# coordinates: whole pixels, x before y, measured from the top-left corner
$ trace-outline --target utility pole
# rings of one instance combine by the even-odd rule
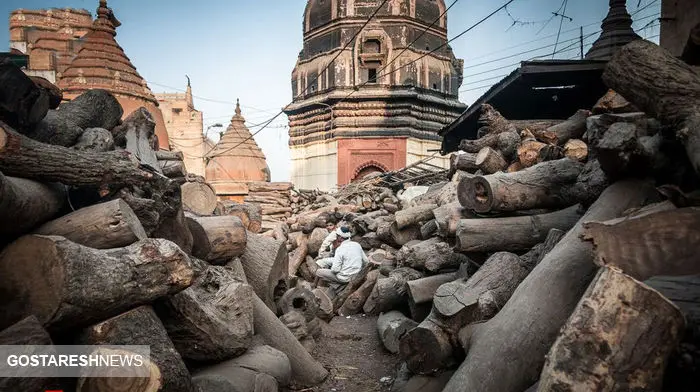
[[[584,58],[584,54],[583,49],[584,45],[583,40],[583,26],[581,26],[580,29],[580,59],[583,60]]]

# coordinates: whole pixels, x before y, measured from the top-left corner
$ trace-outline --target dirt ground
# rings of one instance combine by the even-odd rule
[[[376,331],[376,325],[377,317],[358,315],[349,318],[337,316],[328,324],[323,324],[323,336],[313,353],[314,357],[318,360],[330,371],[330,375],[323,384],[304,391],[325,392],[388,392],[396,374],[396,367],[399,362],[398,356],[391,354],[384,349]]]

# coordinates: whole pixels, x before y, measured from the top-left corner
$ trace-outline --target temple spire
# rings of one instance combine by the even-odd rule
[[[621,47],[641,37],[635,33],[632,27],[632,19],[626,8],[626,0],[610,0],[609,5],[609,11],[606,17],[601,24],[602,31],[600,36],[591,47],[585,57],[588,60],[610,60],[615,52]]]
[[[187,79],[186,96],[186,101],[189,108],[192,109],[194,108],[193,102],[193,98],[192,93],[191,84],[189,76],[185,75]]]
[[[241,111],[239,99],[237,97],[236,106],[235,112],[236,116],[241,116]]]

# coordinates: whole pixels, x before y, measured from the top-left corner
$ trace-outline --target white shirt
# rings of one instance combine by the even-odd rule
[[[325,238],[321,246],[319,251],[319,255],[324,256],[330,256],[332,252],[332,243],[337,239],[337,235],[336,230],[332,230]]]
[[[349,240],[345,240],[335,251],[331,268],[331,271],[334,272],[339,280],[348,281],[361,270],[364,265],[370,262],[359,243]]]

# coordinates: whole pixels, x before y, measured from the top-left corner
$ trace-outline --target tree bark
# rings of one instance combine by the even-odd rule
[[[0,256],[0,281],[6,301],[2,306],[4,314],[2,322],[11,323],[34,313],[43,325],[51,330],[64,330],[72,327],[88,325],[163,296],[176,293],[190,286],[199,273],[186,254],[170,241],[155,239],[146,239],[124,248],[104,250],[91,249],[74,243],[61,237],[30,235],[20,238],[7,247]]]
[[[551,229],[558,229],[567,231],[574,226],[581,216],[580,206],[576,205],[565,209],[551,213],[527,216],[484,219],[463,219],[458,222],[456,248],[463,252],[484,252],[507,251],[513,252],[527,250],[544,240]]]
[[[202,362],[218,362],[243,354],[250,345],[253,334],[253,312],[251,298],[254,292],[250,286],[237,280],[234,274],[225,267],[209,266],[195,283],[186,290],[156,302],[155,309],[179,353],[186,359]]]
[[[601,391],[634,390],[643,386],[644,391],[661,391],[667,360],[681,340],[685,327],[685,320],[679,308],[655,290],[614,268],[604,267],[598,273],[550,349],[540,378],[539,391],[583,389]]]
[[[428,221],[422,225],[420,229],[421,235],[421,239],[426,240],[432,237],[437,233],[438,227],[436,222],[435,219],[431,219],[433,220]]]
[[[458,346],[457,337],[459,330],[466,325],[487,320],[495,315],[509,299],[517,287],[532,269],[533,265],[528,265],[516,255],[508,252],[498,252],[491,256],[472,277],[443,284],[436,291],[433,300],[433,307],[430,314],[419,326],[408,333],[401,342],[401,356],[407,363],[410,370],[418,374],[429,374],[453,365],[456,359],[455,351]]]
[[[468,258],[460,253],[454,252],[452,246],[436,237],[418,243],[412,246],[405,246],[397,253],[396,258],[398,264],[417,269],[426,270],[434,273],[442,269],[451,268],[456,268],[463,263],[468,262]]]
[[[97,249],[106,249],[123,247],[147,238],[145,230],[131,208],[121,199],[114,200],[82,208],[62,217],[46,223],[35,230],[33,234],[60,236],[78,244]]]
[[[412,320],[419,322],[423,321],[430,313],[434,296],[439,287],[446,283],[456,280],[457,278],[455,273],[446,273],[423,278],[407,282],[408,302]]]
[[[402,230],[410,226],[433,219],[433,210],[439,206],[436,204],[427,204],[409,208],[396,212],[395,217],[398,230]]]
[[[206,183],[192,182],[187,182],[181,185],[182,201],[185,210],[190,211],[199,215],[209,215],[213,214],[217,206],[217,198],[212,186]]]
[[[240,368],[272,376],[277,382],[279,386],[288,386],[291,380],[292,373],[290,362],[286,354],[276,349],[263,344],[253,346],[242,355],[224,362],[202,369],[196,373],[195,378],[205,375],[222,375],[227,378],[237,381],[241,381],[229,376],[229,369],[234,369],[236,374]]]
[[[476,164],[476,153],[465,153],[461,154],[453,153],[450,157],[450,174],[454,174],[455,172],[459,170],[467,172],[471,172],[475,171],[479,168]]]
[[[307,242],[308,254],[314,256],[318,255],[320,247],[325,239],[329,233],[326,228],[315,228],[310,235]]]
[[[603,77],[605,83],[643,111],[666,124],[674,126],[677,130],[676,134],[685,146],[686,152],[695,171],[700,174],[700,105],[698,101],[700,94],[700,77],[693,68],[657,45],[645,40],[638,40],[627,45],[615,54],[606,67]]]
[[[229,215],[238,216],[250,232],[259,233],[262,227],[262,211],[259,205],[247,203],[237,203],[225,201],[217,205],[216,215]]]
[[[395,222],[390,225],[389,229],[391,237],[394,243],[400,247],[411,241],[415,240],[419,240],[421,238],[420,227],[421,226],[415,225],[408,226],[403,229],[399,229]]]
[[[567,207],[578,202],[573,196],[569,198],[562,188],[575,183],[583,168],[583,164],[567,159],[545,162],[515,173],[498,173],[490,175],[464,179],[459,183],[458,194],[460,203],[465,207],[481,213],[493,211],[513,211],[543,208],[556,208]]]
[[[72,148],[79,151],[100,152],[113,151],[115,147],[111,132],[102,128],[86,128],[78,139],[76,143]]]
[[[32,315],[21,320],[0,332],[0,345],[5,345],[28,346],[25,350],[24,354],[30,355],[35,354],[46,353],[46,348],[31,346],[51,346],[53,343],[49,334],[44,329],[36,317]],[[58,380],[47,377],[0,377],[0,390],[5,391],[44,391],[54,389],[61,389]],[[22,368],[15,374],[31,376],[31,368]]]
[[[301,287],[293,287],[284,293],[277,302],[277,308],[280,314],[285,314],[294,311],[299,312],[304,318],[306,322],[309,322],[316,318],[319,310],[319,305],[314,295],[311,291]]]
[[[163,325],[150,306],[141,306],[82,330],[77,337],[77,343],[85,345],[146,345],[150,347],[150,354],[147,360],[153,370],[150,378],[137,377],[83,378],[78,379],[77,391],[82,392],[120,391],[151,392],[159,391],[194,392],[190,375],[181,357],[173,346]]]
[[[129,115],[122,124],[112,129],[114,140],[116,145],[124,148],[135,156],[142,164],[150,167],[154,170],[162,173],[161,167],[153,150],[154,142],[156,122],[150,112],[142,106]]]
[[[437,233],[443,237],[455,237],[459,221],[462,219],[476,217],[466,209],[458,202],[448,204],[444,205],[434,210],[435,221],[438,228]]]
[[[292,381],[303,386],[311,386],[319,384],[328,376],[328,372],[313,358],[276,316],[257,295],[253,295],[254,323],[254,327],[256,334],[260,336],[266,344],[285,353],[289,359],[292,371]]]
[[[547,352],[594,275],[597,267],[593,263],[592,247],[579,238],[582,231],[582,223],[588,221],[612,219],[631,207],[637,207],[656,196],[652,185],[638,181],[626,181],[614,184],[607,188],[581,219],[544,258],[518,287],[509,300],[493,319],[478,326],[472,335],[466,359],[445,388],[445,392],[472,390],[511,392],[523,391],[537,380]]]
[[[540,150],[546,146],[546,144],[538,141],[533,138],[524,140],[522,141],[517,150],[518,161],[521,165],[521,169],[526,167],[530,167],[538,163],[538,158]]]
[[[646,136],[635,124],[621,122],[612,124],[596,145],[596,155],[604,172],[611,178],[623,178],[629,176],[638,176],[642,173],[656,174],[664,165],[666,158],[660,151],[663,140],[662,135]]]
[[[334,315],[333,300],[330,289],[326,287],[327,288],[316,288],[311,291],[316,297],[319,303],[319,310],[318,317],[324,320],[328,321],[332,319]]]
[[[183,161],[184,159],[184,154],[180,151],[175,151],[159,150],[155,152],[156,154],[156,158],[160,161]]]
[[[32,81],[20,68],[12,63],[9,59],[0,61],[0,85],[4,86],[0,92],[0,119],[19,129],[31,129],[45,117],[49,110],[50,106],[49,94]]]
[[[499,152],[489,147],[485,147],[479,151],[476,158],[476,163],[481,171],[486,174],[492,174],[497,172],[502,171],[507,168],[508,164],[503,155]]]
[[[174,216],[169,216],[164,219],[155,230],[151,233],[150,237],[155,238],[161,238],[169,240],[175,243],[184,251],[188,254],[192,254],[194,242],[194,238],[189,226],[187,219],[184,214],[184,213],[181,207]]]
[[[398,311],[391,311],[386,313],[382,313],[377,320],[377,330],[384,347],[390,352],[394,354],[399,353],[399,341],[408,331],[416,327],[418,323],[406,317],[405,315]]]
[[[106,194],[111,190],[117,190],[126,185],[143,185],[149,182],[153,182],[158,174],[142,167],[136,158],[125,151],[114,151],[99,153],[77,151],[69,148],[42,143],[18,134],[4,123],[0,122],[0,169],[6,175],[23,177],[41,181],[58,182],[68,185],[87,187],[102,187],[101,193]]]
[[[69,102],[61,104],[58,109],[49,111],[43,119],[31,130],[24,134],[29,137],[40,142],[66,147],[74,145],[85,129],[90,128],[102,128],[110,130],[119,124],[123,113],[123,109],[115,97],[106,90],[98,89],[91,89]]]
[[[354,293],[365,281],[369,273],[374,267],[371,262],[363,267],[357,275],[346,285],[343,288],[333,299],[333,311],[335,312],[339,310],[352,293]]]
[[[375,315],[395,309],[405,304],[407,299],[406,282],[424,277],[421,273],[411,268],[405,267],[401,267],[390,272],[388,278],[379,278],[376,283],[370,295],[367,299],[363,306],[364,312],[369,315]]]
[[[587,110],[579,110],[566,121],[548,128],[547,130],[536,137],[542,141],[550,144],[562,146],[571,139],[580,139],[586,131],[586,120],[591,114],[591,112]]]
[[[159,160],[158,164],[162,171],[165,176],[172,178],[185,177],[187,173],[185,166],[183,161],[163,161]]]
[[[496,133],[497,134],[492,133],[475,140],[462,140],[459,145],[459,149],[467,153],[479,153],[483,148],[489,147],[502,154],[504,158],[509,159],[515,155],[520,138],[517,132],[507,131],[508,132]]]
[[[29,232],[32,229],[56,216],[66,205],[67,198],[65,187],[59,184],[44,184],[23,178],[7,177],[0,172],[0,236],[6,239]],[[0,240],[1,244],[6,240]]]
[[[360,287],[351,294],[348,297],[338,310],[338,314],[341,316],[348,316],[360,313],[364,304],[371,293],[380,274],[379,270],[374,269],[368,272],[365,280]]]
[[[308,254],[308,235],[302,234],[297,240],[297,247],[289,255],[289,265],[288,276],[296,276],[301,266],[305,261]]]
[[[234,216],[217,216],[201,217],[189,216],[192,220],[188,221],[188,226],[193,236],[193,255],[210,263],[222,265],[227,263],[234,257],[242,255],[246,248],[247,237],[245,229],[240,219]],[[197,226],[201,226],[201,230]]]
[[[700,225],[700,208],[689,207],[646,214],[640,217],[632,217],[604,222],[588,222],[583,225],[583,238],[593,243],[596,264],[603,266],[608,265],[619,268],[627,274],[639,280],[645,280],[654,276],[672,276],[700,274],[700,263],[698,259],[700,239],[700,234],[697,229]]]
[[[249,283],[253,288],[255,292],[273,312],[277,310],[275,302],[277,296],[282,294],[286,288],[286,282],[288,278],[289,258],[284,241],[280,241],[257,234],[248,233],[248,239],[244,252],[240,257],[240,262],[242,265]]]

